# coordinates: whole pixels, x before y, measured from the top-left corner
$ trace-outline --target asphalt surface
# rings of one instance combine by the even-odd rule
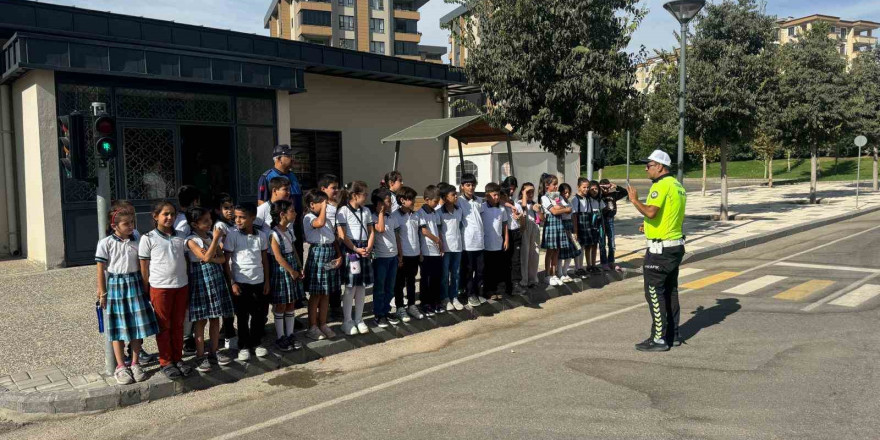
[[[687,343],[666,353],[640,353],[632,345],[647,336],[650,320],[643,298],[641,277],[496,315],[344,353],[298,367],[220,387],[103,414],[72,417],[25,418],[4,413],[7,438],[278,438],[319,439],[538,438],[664,439],[711,438],[875,438],[878,431],[880,343],[876,337],[880,296],[871,296],[880,260],[875,250],[880,243],[880,214],[871,214],[821,230],[814,230],[684,267],[682,301],[682,333]]]

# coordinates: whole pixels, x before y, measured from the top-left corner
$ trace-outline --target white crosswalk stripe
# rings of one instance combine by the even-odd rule
[[[758,290],[769,286],[787,278],[788,277],[783,276],[767,275],[741,284],[724,291],[724,293],[728,293],[740,295],[746,295]]]
[[[703,271],[705,269],[693,268],[683,268],[679,270],[679,278],[680,278],[695,274]]]
[[[880,285],[866,284],[858,288],[830,302],[831,305],[834,305],[850,307],[856,307],[862,304],[880,294]]]

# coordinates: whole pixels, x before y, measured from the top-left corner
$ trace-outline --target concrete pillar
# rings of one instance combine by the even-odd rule
[[[291,112],[290,95],[287,91],[281,90],[277,90],[276,94],[277,134],[278,144],[290,144],[291,140]]]
[[[64,266],[64,244],[58,144],[54,72],[38,70],[29,72],[13,84],[13,98],[17,168],[18,199],[24,251],[28,259],[51,269]]]

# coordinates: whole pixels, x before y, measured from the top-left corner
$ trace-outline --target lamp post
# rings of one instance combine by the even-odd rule
[[[680,121],[678,142],[677,163],[677,177],[680,182],[683,182],[684,149],[685,110],[686,76],[685,55],[687,43],[687,30],[688,24],[699,12],[705,6],[705,0],[676,0],[665,3],[663,7],[672,14],[681,25],[681,30],[680,69],[680,73],[679,117]]]

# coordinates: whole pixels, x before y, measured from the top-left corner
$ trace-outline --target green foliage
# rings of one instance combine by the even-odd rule
[[[453,36],[468,49],[465,71],[470,82],[479,85],[490,102],[486,112],[488,121],[498,127],[510,124],[516,134],[528,141],[539,141],[546,150],[558,154],[568,151],[573,143],[584,145],[588,131],[592,130],[607,136],[634,124],[638,113],[637,94],[633,88],[635,80],[635,57],[625,53],[632,33],[645,13],[637,7],[638,0],[491,0],[446,0],[452,3],[464,4],[470,8],[463,29],[452,28]]]
[[[850,73],[850,102],[848,106],[852,109],[853,113],[851,134],[864,134],[869,140],[869,146],[877,146],[880,141],[880,47],[874,47],[871,51],[862,53],[853,61]],[[847,144],[852,145],[852,139],[843,139]]]
[[[639,132],[639,143],[642,147],[640,153],[640,157],[645,157],[655,149],[661,149],[672,154],[677,149],[679,121],[678,116],[679,79],[677,58],[668,53],[660,53],[664,60],[654,68],[652,79],[652,91],[645,96],[645,121]]]

